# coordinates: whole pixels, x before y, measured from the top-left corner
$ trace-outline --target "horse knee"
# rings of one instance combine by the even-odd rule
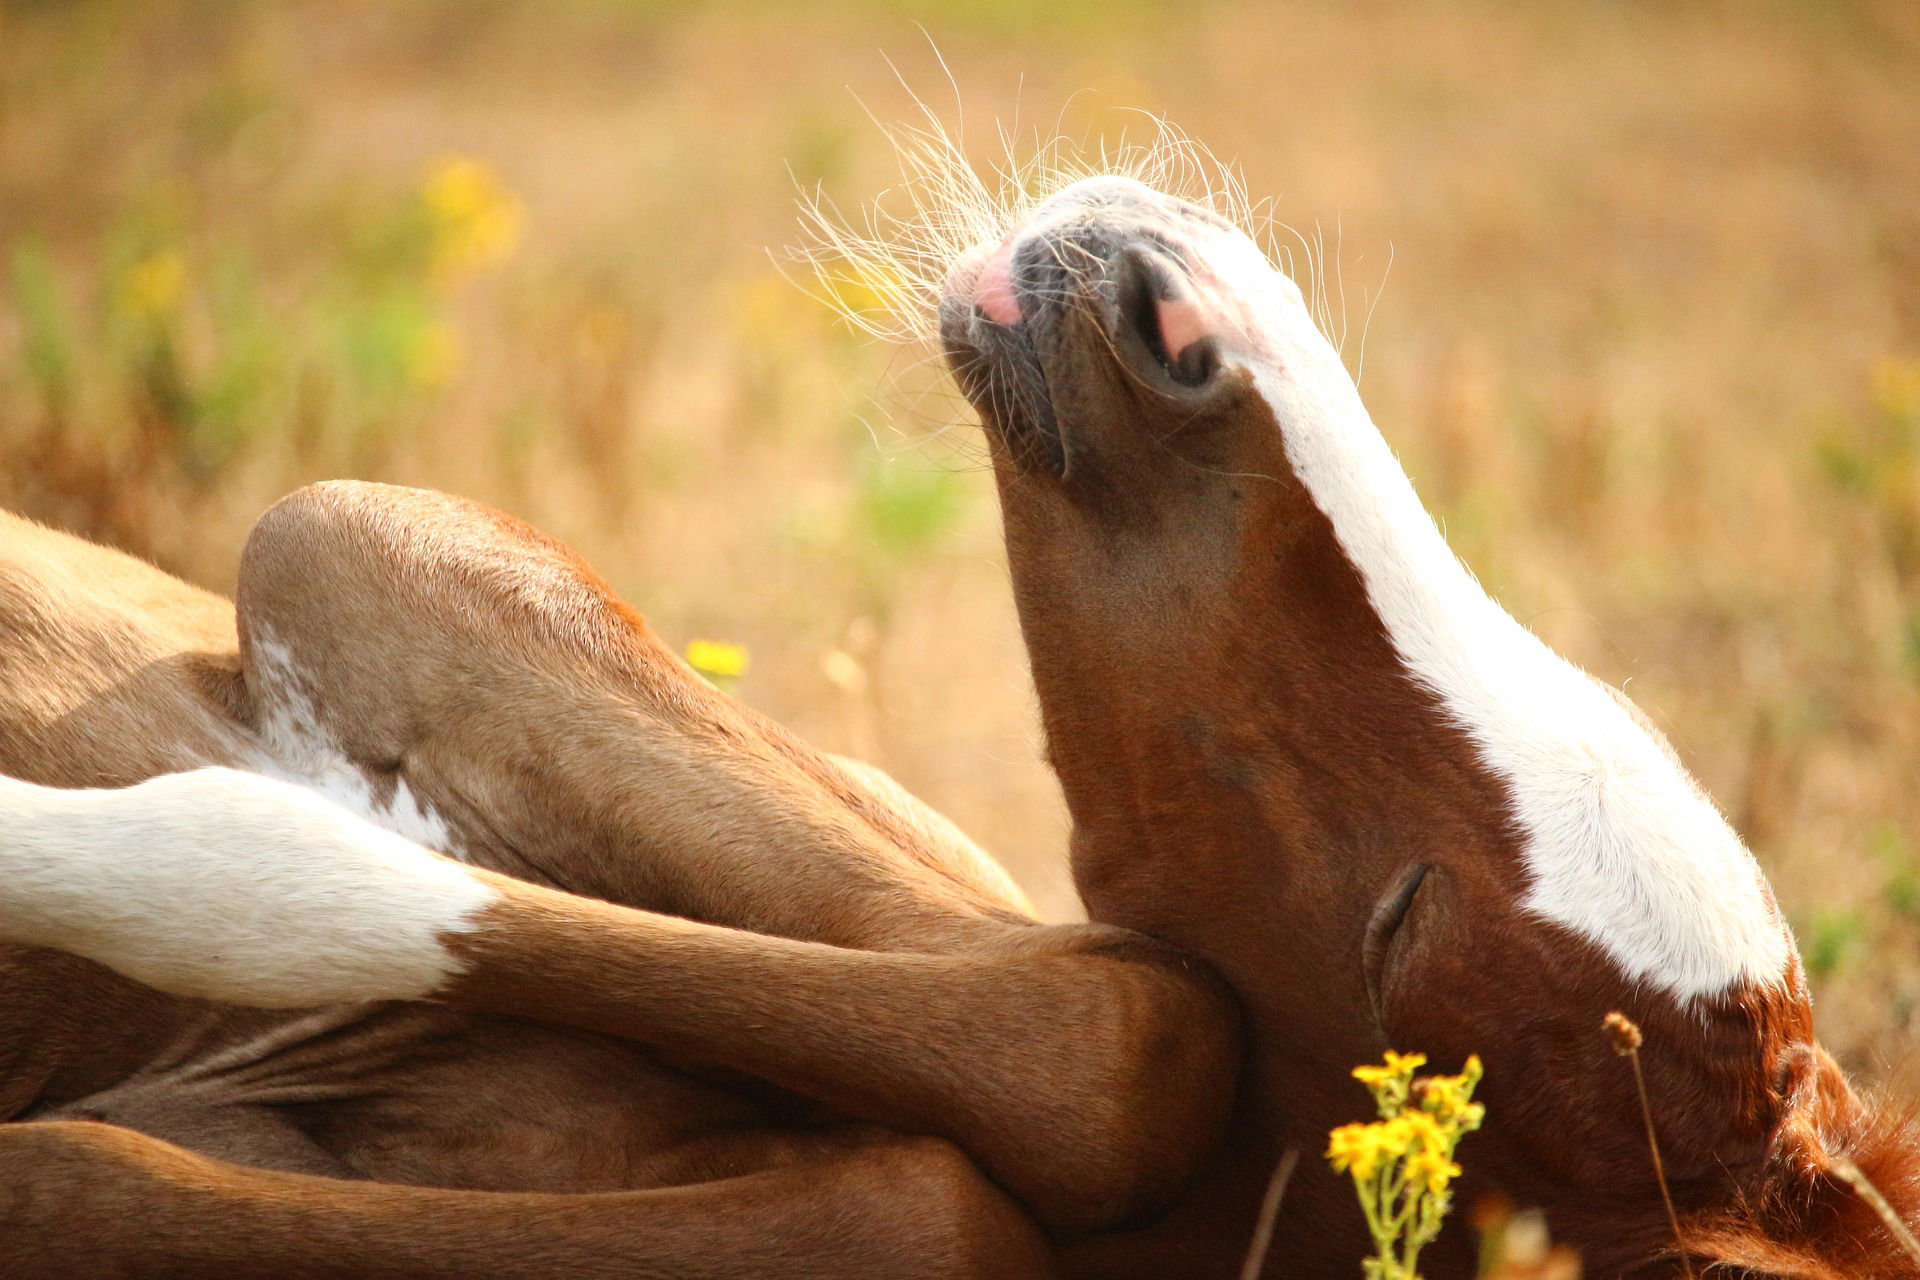
[[[512,699],[530,668],[559,665],[580,672],[646,662],[652,657],[644,625],[572,551],[530,526],[476,503],[435,492],[362,482],[337,481],[308,486],[283,498],[258,519],[242,556],[237,593],[239,631],[248,680],[265,721],[280,713],[316,723],[321,736],[355,762],[372,768],[397,767],[421,733],[491,682],[493,699]]]

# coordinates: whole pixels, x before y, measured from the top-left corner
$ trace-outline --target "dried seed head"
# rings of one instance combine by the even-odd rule
[[[1618,1055],[1625,1056],[1637,1052],[1643,1044],[1643,1035],[1638,1025],[1618,1011],[1608,1012],[1603,1021],[1604,1032]]]

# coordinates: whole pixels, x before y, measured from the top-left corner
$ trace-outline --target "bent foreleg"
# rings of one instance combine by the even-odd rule
[[[1092,1230],[1140,1213],[1176,1190],[1206,1154],[1224,1119],[1237,1062],[1233,1012],[1215,986],[1169,951],[1126,932],[1097,926],[1025,927],[974,950],[936,954],[867,951],[763,935],[615,906],[457,864],[363,821],[303,789],[252,774],[216,769],[160,778],[122,791],[58,792],[9,781],[0,787],[0,938],[76,951],[161,990],[235,1003],[293,1006],[362,1000],[428,999],[624,1036],[684,1060],[754,1075],[898,1131],[935,1134],[957,1143],[1058,1233]]]

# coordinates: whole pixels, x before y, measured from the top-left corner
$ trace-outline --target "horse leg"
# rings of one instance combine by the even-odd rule
[[[1023,899],[1002,871],[955,828],[877,772],[825,756],[699,678],[571,551],[523,523],[460,498],[391,486],[341,481],[300,489],[258,520],[239,570],[238,615],[245,670],[273,756],[263,767],[319,788],[423,843],[469,862],[578,893],[750,930],[869,948],[943,949],[1032,924]]]
[[[201,1280],[436,1280],[718,1280],[743,1276],[895,1280],[900,1276],[1008,1280],[1050,1275],[1047,1245],[1014,1204],[950,1145],[934,1139],[868,1135],[856,1142],[826,1136],[782,1162],[723,1180],[656,1190],[572,1195],[441,1190],[263,1171],[216,1161],[114,1125],[67,1121],[0,1125],[0,1275],[50,1280]]]
[[[239,770],[202,769],[116,790],[66,791],[0,778],[0,939],[76,952],[163,991],[231,1003],[291,1007],[373,1000],[438,1000],[477,1013],[511,1015],[628,1038],[683,1061],[749,1074],[898,1131],[933,1133],[957,1142],[1056,1231],[1091,1230],[1140,1213],[1180,1187],[1223,1123],[1237,1061],[1233,1010],[1216,987],[1165,947],[1105,926],[1030,927],[993,945],[941,953],[871,951],[766,935],[617,906],[456,863],[364,821],[305,789]]]

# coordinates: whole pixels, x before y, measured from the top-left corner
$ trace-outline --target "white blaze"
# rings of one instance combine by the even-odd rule
[[[1742,979],[1771,983],[1782,979],[1792,945],[1750,853],[1665,744],[1599,683],[1555,654],[1487,596],[1450,549],[1364,407],[1338,356],[1313,326],[1296,288],[1243,237],[1222,234],[1198,246],[1207,267],[1224,287],[1215,299],[1224,353],[1244,358],[1278,419],[1291,465],[1331,523],[1401,659],[1477,742],[1484,762],[1511,791],[1532,884],[1524,906],[1598,944],[1626,973],[1684,998],[1719,993]]]

